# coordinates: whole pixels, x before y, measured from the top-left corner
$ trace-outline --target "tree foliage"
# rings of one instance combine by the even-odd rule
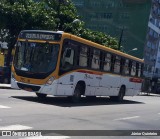
[[[63,30],[66,32],[68,32],[84,38],[93,41],[110,47],[115,49],[119,48],[117,46],[118,43],[116,39],[109,36],[101,32],[92,31],[88,29],[85,28],[84,23],[84,22],[80,21],[82,22],[73,23],[74,20],[79,18],[77,11],[74,5],[71,0],[17,0],[1,0],[0,3],[0,20],[1,18],[0,26],[0,30],[6,30],[8,35],[5,41],[7,41],[9,49],[8,56],[7,65],[9,65],[11,51],[15,43],[19,33],[22,30],[42,30]]]
[[[49,11],[55,11],[56,15],[55,16],[54,15],[56,26],[57,24],[56,29],[60,30],[64,30],[65,26],[66,28],[65,24],[71,23],[74,19],[79,18],[77,14],[77,11],[74,5],[71,0],[45,0],[46,7],[49,9],[51,10]]]
[[[9,38],[16,38],[20,31],[24,29],[52,29],[56,26],[54,20],[55,11],[49,11],[46,7],[45,3],[43,2],[35,2],[32,0],[9,0],[2,0],[0,3],[0,10],[1,24],[4,26],[2,27],[9,30]]]
[[[118,40],[115,38],[111,37],[111,36],[104,33],[103,32],[93,31],[89,29],[85,28],[85,23],[82,21],[80,21],[73,24],[73,23],[64,24],[66,25],[66,32],[68,32],[83,38],[94,42],[105,46],[108,47],[112,48],[113,49],[119,50],[118,44]]]
[[[52,11],[46,8],[46,6],[45,2],[35,2],[32,0],[1,0],[0,3],[0,9],[1,27],[4,27],[1,29],[7,29],[8,31],[8,37],[6,41],[7,41],[9,47],[7,65],[9,65],[9,64],[11,53],[11,51],[16,41],[18,35],[21,30],[30,29],[52,29],[56,27],[56,25],[54,19],[54,15],[56,15],[55,11],[53,9]]]
[[[114,38],[108,35],[107,35],[104,33],[96,31],[92,31],[88,29],[84,29],[84,30],[81,35],[82,38],[85,38],[94,42],[104,45],[104,46],[112,48],[118,50],[118,43],[117,39]]]

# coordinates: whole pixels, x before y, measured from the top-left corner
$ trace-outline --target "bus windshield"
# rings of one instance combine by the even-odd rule
[[[34,73],[47,73],[52,71],[55,70],[58,57],[59,48],[59,44],[40,43],[30,42],[24,42],[18,41],[17,43],[15,55],[14,61],[14,65],[16,69],[23,71]]]

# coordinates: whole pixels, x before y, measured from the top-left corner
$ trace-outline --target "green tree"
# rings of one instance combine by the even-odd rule
[[[43,2],[35,2],[32,0],[1,0],[0,3],[0,8],[1,28],[2,30],[7,29],[8,31],[8,35],[7,39],[8,47],[9,47],[8,52],[7,65],[9,65],[10,61],[11,52],[13,47],[16,42],[17,37],[20,31],[26,29],[54,29],[56,26],[54,17],[56,14],[54,10],[50,11],[52,10],[46,8],[46,4]]]
[[[21,30],[25,30],[30,29],[28,30],[34,29],[34,30],[38,29],[49,30],[64,30],[64,28],[66,28],[65,24],[71,23],[74,19],[78,17],[76,9],[71,1],[72,0],[41,0],[37,1],[33,0],[1,0],[0,3],[0,20],[1,18],[0,29],[3,30],[7,30],[8,32],[8,36],[6,40],[8,44],[9,48],[8,52],[7,65],[9,65],[10,61],[11,52],[13,48],[19,33]]]
[[[8,44],[9,49],[8,50],[7,64],[8,66],[10,62],[11,52],[16,42],[18,35],[21,30],[33,29],[34,30],[63,30],[81,37],[103,45],[108,46],[115,49],[118,49],[118,42],[116,39],[109,36],[101,32],[92,31],[88,29],[86,29],[84,25],[85,25],[83,21],[79,22],[73,23],[74,20],[80,18],[77,13],[77,11],[74,5],[71,0],[36,0],[38,1],[32,0],[1,0],[0,3],[0,18],[1,20],[0,25],[0,29],[4,31],[5,30],[6,30],[8,35],[7,38],[5,38]]]
[[[103,32],[93,31],[89,29],[85,28],[85,24],[84,22],[79,20],[80,21],[74,22],[76,23],[71,22],[67,23],[64,24],[65,28],[65,32],[71,33],[78,36],[83,38],[94,42],[105,46],[108,47],[112,48],[113,49],[119,50],[118,44],[118,40],[115,38],[111,37],[111,36],[104,33]]]
[[[107,47],[111,47],[110,48],[118,50],[118,41],[117,39],[105,34],[105,33],[100,32],[96,31],[93,31],[88,29],[84,29],[84,30],[81,35],[82,38],[85,38],[94,42],[98,43]]]
[[[79,18],[78,13],[77,15],[77,11],[74,5],[71,0],[44,0],[46,4],[46,7],[52,11],[53,9],[56,13],[55,20],[57,26],[56,27],[57,30],[64,30],[66,28],[66,24],[72,23],[75,20],[73,19]]]

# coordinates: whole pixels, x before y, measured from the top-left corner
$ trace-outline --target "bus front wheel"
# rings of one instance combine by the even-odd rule
[[[47,96],[47,94],[36,93],[37,97],[41,99],[45,99]]]

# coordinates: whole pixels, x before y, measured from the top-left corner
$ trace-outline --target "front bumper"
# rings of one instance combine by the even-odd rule
[[[18,89],[27,90],[25,91],[40,93],[51,95],[56,95],[57,89],[57,81],[55,81],[50,85],[42,85],[28,84],[22,82],[18,82],[12,78],[11,81],[11,88]]]

